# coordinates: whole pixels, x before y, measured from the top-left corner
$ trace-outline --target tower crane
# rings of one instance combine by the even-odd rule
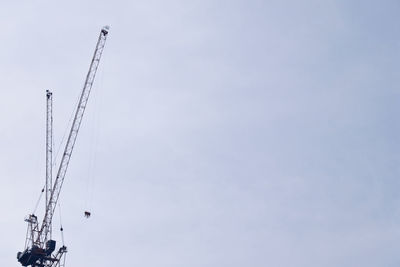
[[[36,215],[32,213],[25,220],[28,224],[27,232],[24,251],[17,253],[17,259],[23,266],[42,267],[60,267],[64,266],[67,247],[63,244],[56,253],[56,241],[52,239],[52,221],[53,217],[71,157],[82,120],[85,111],[92,87],[109,31],[109,27],[106,26],[101,29],[96,46],[95,50],[76,109],[74,118],[56,176],[53,182],[52,172],[53,162],[52,163],[53,137],[53,117],[52,112],[53,108],[52,101],[53,99],[52,92],[46,91],[46,158],[46,180],[45,187],[41,192],[45,191],[46,199],[46,205],[45,214],[42,223],[40,224]]]

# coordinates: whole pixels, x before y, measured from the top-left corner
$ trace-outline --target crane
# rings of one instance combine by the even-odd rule
[[[56,253],[55,251],[56,245],[56,241],[52,239],[52,221],[65,177],[74,147],[79,130],[100,61],[109,31],[109,26],[106,26],[101,29],[96,46],[95,50],[84,84],[75,113],[74,119],[71,127],[59,167],[54,182],[52,177],[53,169],[53,144],[53,95],[48,89],[46,92],[46,180],[44,189],[46,197],[45,196],[46,205],[45,214],[42,223],[40,224],[37,217],[34,213],[30,214],[25,220],[28,224],[24,252],[17,252],[17,259],[23,266],[42,267],[60,267],[64,266],[67,247],[63,244]]]

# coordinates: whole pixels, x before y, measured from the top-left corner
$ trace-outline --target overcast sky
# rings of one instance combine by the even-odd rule
[[[19,266],[15,254],[23,249],[26,227],[23,218],[33,210],[45,178],[45,90],[50,88],[54,92],[55,152],[59,146],[84,81],[101,26],[109,24],[111,29],[61,195],[62,222],[68,248],[67,263],[68,267],[109,266],[171,267],[355,267],[400,266],[400,151],[399,89],[400,45],[400,1],[341,0],[265,1],[225,0],[63,1],[19,0],[0,2],[1,43],[0,48],[0,266]],[[57,212],[54,219],[55,237],[59,244],[60,217]],[[89,220],[82,215],[85,209],[93,213]],[[41,203],[37,212],[41,217],[45,203]]]

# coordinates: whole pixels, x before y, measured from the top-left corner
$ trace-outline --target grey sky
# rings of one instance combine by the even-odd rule
[[[0,266],[18,266],[15,255],[23,246],[26,228],[23,218],[32,210],[44,181],[45,89],[53,89],[56,148],[60,142],[86,74],[100,28],[107,24],[112,26],[88,108],[67,175],[61,199],[66,244],[69,248],[67,263],[70,267],[96,266],[191,267],[242,267],[399,266],[400,210],[399,97],[400,5],[398,1],[223,1],[219,0],[185,1],[32,1],[3,1],[0,5],[1,41],[0,58],[0,149],[0,204]],[[94,214],[88,221],[82,217],[86,208]],[[58,214],[54,228],[59,229]]]

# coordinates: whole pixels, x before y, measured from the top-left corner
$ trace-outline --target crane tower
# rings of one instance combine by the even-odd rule
[[[44,189],[46,205],[45,214],[42,223],[40,224],[36,215],[32,213],[25,220],[28,224],[28,228],[25,241],[25,246],[23,252],[17,252],[17,259],[22,266],[43,267],[62,267],[65,263],[65,254],[68,248],[63,244],[56,252],[56,241],[52,239],[52,220],[61,191],[73,150],[79,130],[89,97],[105,44],[110,27],[106,26],[101,29],[93,57],[84,84],[75,113],[74,119],[69,134],[58,170],[54,180],[52,175],[53,159],[53,111],[53,97],[52,92],[46,90],[46,180]]]

